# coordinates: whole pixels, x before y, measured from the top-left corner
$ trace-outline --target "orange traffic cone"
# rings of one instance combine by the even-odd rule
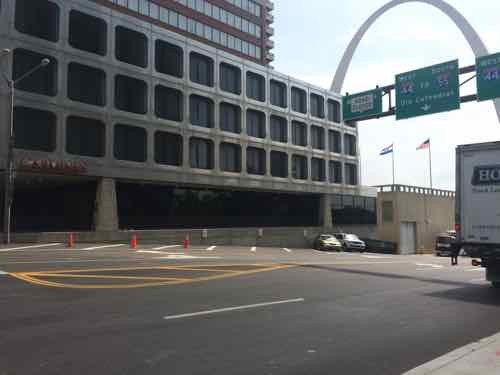
[[[67,245],[68,248],[73,248],[74,246],[74,235],[73,233],[69,233]]]
[[[132,235],[131,243],[131,247],[132,249],[136,249],[137,247],[137,235],[135,234]]]

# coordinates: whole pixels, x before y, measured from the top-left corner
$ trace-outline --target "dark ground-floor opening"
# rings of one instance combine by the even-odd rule
[[[17,174],[16,179],[13,200],[11,223],[11,231],[16,232],[70,231],[87,231],[92,229],[93,217],[96,195],[96,188],[97,184],[95,180],[57,176],[47,176],[23,174]],[[0,223],[3,229],[3,215],[4,193],[2,188],[1,197],[2,213]]]
[[[116,186],[118,203],[119,223],[120,229],[152,229],[185,228],[268,227],[291,226],[314,226],[319,225],[319,195],[309,194],[298,194],[212,189],[193,188],[117,182]]]

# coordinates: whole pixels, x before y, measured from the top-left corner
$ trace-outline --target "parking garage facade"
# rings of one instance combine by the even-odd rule
[[[15,79],[46,57],[51,63],[17,85],[14,112],[15,148],[14,152],[16,173],[13,210],[13,229],[18,232],[92,230],[236,227],[327,226],[338,224],[375,224],[375,198],[363,196],[359,181],[357,128],[341,121],[341,96],[276,72],[267,65],[271,60],[270,45],[272,3],[262,1],[201,1],[203,13],[197,2],[177,1],[4,0],[0,9],[1,47],[13,51],[0,64]],[[9,120],[9,89],[2,85],[0,139],[6,139]],[[0,168],[6,170],[7,142],[0,142]]]

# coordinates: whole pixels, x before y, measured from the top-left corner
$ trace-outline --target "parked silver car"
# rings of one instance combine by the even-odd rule
[[[360,240],[358,236],[354,234],[344,233],[337,233],[333,235],[341,242],[341,243],[345,251],[355,251],[364,252],[366,249],[366,245],[364,241]]]

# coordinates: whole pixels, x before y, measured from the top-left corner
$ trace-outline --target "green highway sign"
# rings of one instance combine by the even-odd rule
[[[483,101],[498,98],[500,97],[500,53],[476,58],[476,70],[477,92],[478,101]]]
[[[397,75],[395,79],[396,93],[396,119],[399,120],[430,114],[458,109],[460,108],[459,76],[459,69],[458,60],[451,61],[404,73]]]
[[[377,115],[382,113],[382,90],[378,89],[367,91],[365,92],[349,95],[343,97],[343,117],[344,121],[354,120],[363,117],[367,117]]]

